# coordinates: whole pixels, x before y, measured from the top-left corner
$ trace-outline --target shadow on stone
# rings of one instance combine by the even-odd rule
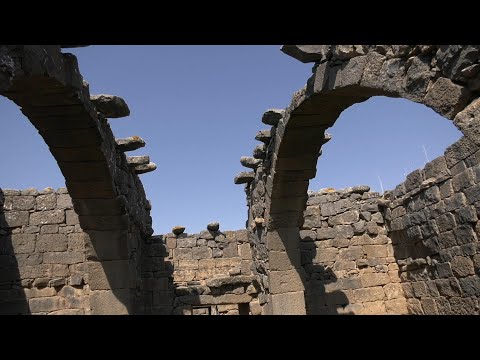
[[[26,284],[22,283],[17,256],[21,256],[23,260],[28,261],[28,251],[29,253],[33,244],[34,248],[34,242],[28,242],[28,239],[22,239],[21,234],[12,234],[12,229],[8,224],[3,208],[5,199],[4,192],[0,188],[0,315],[11,315],[30,314],[28,303],[23,289]],[[19,250],[23,254],[15,255],[15,250]]]

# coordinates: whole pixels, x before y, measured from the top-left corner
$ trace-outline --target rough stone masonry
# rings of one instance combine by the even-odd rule
[[[180,315],[341,314],[479,314],[480,287],[479,228],[480,196],[480,45],[285,45],[281,51],[303,62],[313,63],[312,75],[304,88],[295,93],[287,109],[270,109],[262,117],[262,122],[270,127],[255,134],[259,143],[251,155],[240,158],[241,165],[251,170],[236,175],[235,184],[245,184],[249,216],[244,230],[224,231],[218,223],[211,223],[199,234],[186,234],[186,226],[175,226],[170,234],[153,236],[150,205],[138,175],[157,169],[148,156],[128,156],[124,153],[146,146],[139,136],[115,140],[108,121],[131,114],[128,105],[121,97],[103,94],[90,96],[88,83],[82,79],[75,56],[63,52],[63,46],[1,45],[0,50],[0,93],[17,103],[47,143],[65,178],[67,189],[0,190],[0,314],[176,314]],[[307,191],[309,179],[315,177],[317,160],[331,136],[326,132],[345,108],[378,95],[404,98],[421,103],[451,120],[465,135],[445,150],[445,154],[408,175],[404,182],[381,196],[364,185],[341,190],[323,189],[318,192]]]

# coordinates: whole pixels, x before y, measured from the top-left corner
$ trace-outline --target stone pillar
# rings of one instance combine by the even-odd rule
[[[91,290],[90,295],[90,300],[91,310],[93,315],[119,315],[132,313],[133,309],[134,292],[135,284],[135,264],[129,260],[128,237],[128,230],[99,231],[91,230],[86,230],[89,237],[85,244],[86,252],[88,281]]]
[[[295,227],[272,229],[267,234],[267,246],[269,253],[269,271],[270,303],[269,307],[272,315],[305,315],[306,311],[304,293],[305,285],[304,287],[305,276],[304,271],[301,267],[299,244],[299,229]]]

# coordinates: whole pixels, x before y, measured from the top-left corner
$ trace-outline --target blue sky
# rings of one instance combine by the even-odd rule
[[[184,225],[189,233],[202,231],[210,221],[219,221],[223,230],[244,229],[247,211],[243,186],[233,185],[233,177],[243,169],[239,162],[241,156],[250,155],[257,142],[253,139],[257,131],[267,127],[261,123],[261,115],[269,108],[285,108],[289,103],[293,92],[301,88],[311,74],[311,64],[303,64],[280,52],[279,46],[96,46],[69,50],[78,56],[81,73],[90,84],[91,94],[105,93],[121,96],[130,105],[130,117],[109,120],[116,137],[141,136],[148,145],[128,155],[149,155],[158,167],[156,171],[140,176],[153,206],[152,213],[154,228],[157,234],[169,232],[174,225]],[[347,109],[329,131],[334,138],[325,146],[317,167],[317,177],[309,183],[312,190],[328,187],[340,188],[367,183],[374,190],[380,190],[379,176],[385,189],[391,189],[403,180],[405,175],[425,164],[424,145],[430,160],[442,154],[445,148],[462,136],[451,122],[422,105],[399,99],[377,97]],[[47,147],[32,125],[26,120],[15,105],[5,98],[0,98],[1,132],[0,150],[3,154],[0,187],[12,189],[64,187],[64,179]]]

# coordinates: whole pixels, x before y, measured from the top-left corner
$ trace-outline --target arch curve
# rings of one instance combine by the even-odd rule
[[[305,273],[300,265],[299,240],[299,231],[303,223],[303,215],[306,205],[309,180],[315,177],[317,160],[323,144],[330,140],[325,130],[333,125],[343,111],[354,104],[363,102],[374,96],[400,97],[425,105],[451,121],[465,136],[447,150],[446,158],[454,159],[460,153],[473,154],[480,146],[480,108],[479,46],[468,46],[404,45],[396,46],[376,45],[372,46],[354,45],[285,45],[281,50],[300,61],[314,63],[313,74],[304,88],[295,93],[289,106],[275,123],[265,122],[265,113],[263,123],[271,125],[271,141],[266,145],[262,163],[258,165],[245,181],[249,210],[249,227],[254,246],[254,259],[259,279],[269,300],[265,312],[277,314],[305,314],[303,295]]]
[[[90,278],[90,290],[98,292],[97,310],[92,302],[93,314],[132,312],[134,295],[137,287],[137,269],[129,265],[129,260],[141,240],[153,234],[149,203],[138,174],[155,170],[155,164],[147,162],[148,157],[126,157],[124,152],[146,145],[139,137],[116,140],[107,121],[107,117],[121,117],[130,114],[127,105],[118,97],[90,97],[89,86],[80,73],[76,57],[72,54],[62,53],[60,45],[1,45],[0,50],[0,94],[15,102],[38,131],[48,146],[65,178],[65,182],[81,227],[86,233],[86,271]]]

